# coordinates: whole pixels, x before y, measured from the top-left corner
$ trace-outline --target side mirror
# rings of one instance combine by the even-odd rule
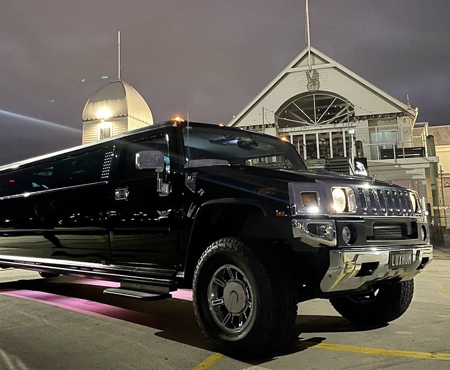
[[[141,151],[136,154],[135,161],[136,169],[141,170],[145,170],[152,169],[156,170],[160,169],[164,169],[164,153],[157,151]]]

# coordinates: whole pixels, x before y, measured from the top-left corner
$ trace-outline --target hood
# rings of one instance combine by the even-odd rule
[[[276,180],[290,182],[314,182],[318,181],[325,182],[333,181],[342,184],[350,184],[354,185],[371,183],[375,186],[387,186],[387,183],[380,181],[376,181],[372,177],[359,176],[355,176],[343,174],[325,170],[287,170],[253,166],[230,166],[232,167],[225,167],[232,171],[237,171],[241,174],[244,175],[263,177]]]

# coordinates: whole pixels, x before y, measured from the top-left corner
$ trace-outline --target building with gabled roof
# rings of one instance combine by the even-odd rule
[[[430,173],[431,163],[438,163],[438,157],[427,155],[426,139],[428,126],[416,123],[418,110],[396,99],[344,66],[313,47],[307,47],[235,116],[227,125],[258,132],[263,132],[289,140],[295,146],[310,168],[325,168],[336,171],[358,173],[354,162],[363,163],[367,162],[369,173],[381,180],[392,182],[415,189],[427,200],[432,200]]]

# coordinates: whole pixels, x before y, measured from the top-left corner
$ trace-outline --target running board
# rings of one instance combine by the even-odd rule
[[[108,288],[103,291],[104,295],[105,294],[120,296],[130,298],[141,299],[139,300],[153,301],[171,298],[171,294],[158,294],[141,291],[119,288]]]

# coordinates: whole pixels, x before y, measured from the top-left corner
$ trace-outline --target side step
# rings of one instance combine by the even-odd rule
[[[113,295],[149,301],[154,301],[170,298],[173,296],[170,294],[161,294],[153,293],[142,291],[133,290],[121,288],[108,288],[103,291],[104,294],[108,294]]]

